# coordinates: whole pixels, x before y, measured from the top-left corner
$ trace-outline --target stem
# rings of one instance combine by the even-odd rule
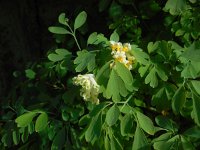
[[[73,36],[79,50],[81,50],[80,46],[75,35],[75,33],[71,35]]]
[[[132,93],[124,103],[120,110],[122,110],[125,106],[125,104],[126,106],[129,101],[133,96],[133,95]]]
[[[81,50],[81,48],[79,44],[75,35],[75,30],[73,31],[71,27],[70,27],[68,23],[67,26],[69,29],[71,33],[71,34],[73,37],[76,43],[79,50]]]

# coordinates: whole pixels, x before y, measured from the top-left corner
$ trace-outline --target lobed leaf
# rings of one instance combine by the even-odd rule
[[[76,72],[80,72],[83,71],[87,66],[88,71],[93,71],[93,70],[95,67],[96,66],[95,61],[96,54],[89,52],[85,50],[81,50],[83,51],[78,51],[77,54],[78,55],[74,61],[74,64],[77,64],[77,67],[75,68]]]
[[[115,70],[113,69],[112,69],[109,80],[108,81],[107,87],[105,93],[106,91],[106,96],[107,98],[111,98],[112,96],[112,100],[116,102],[117,102],[121,100],[120,93],[123,96],[127,96],[128,92],[127,94],[126,88],[123,81],[122,80],[117,74]]]
[[[156,74],[156,70],[154,66],[150,71],[148,75],[146,76],[145,80],[145,84],[151,83],[150,84],[150,86],[154,88],[158,86],[158,80]]]
[[[174,15],[178,15],[185,10],[187,6],[186,1],[187,0],[168,0],[164,8],[164,9],[169,11],[170,13],[170,14]]]

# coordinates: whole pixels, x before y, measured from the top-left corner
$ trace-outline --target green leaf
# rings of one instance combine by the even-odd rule
[[[56,54],[55,53],[51,53],[48,55],[48,59],[51,61],[55,62],[63,60],[65,58],[70,58],[71,56],[71,52],[67,51],[69,50],[63,49],[57,49],[55,50]]]
[[[105,150],[110,150],[110,141],[107,135],[106,135],[104,139],[104,144]]]
[[[149,63],[149,55],[142,51],[143,50],[137,47],[139,46],[135,45],[131,45],[132,50],[130,51],[132,55],[136,58],[137,62],[141,63],[139,64],[148,65]]]
[[[60,61],[64,59],[64,56],[63,55],[59,55],[55,54],[51,53],[53,54],[49,54],[48,57],[49,60],[55,62]]]
[[[87,142],[91,142],[97,140],[99,137],[101,133],[102,124],[101,115],[99,112],[95,117],[93,117],[90,123],[88,128],[87,129],[85,133],[85,138]]]
[[[30,79],[34,79],[36,75],[36,73],[31,69],[27,69],[26,71],[25,69],[26,77]]]
[[[149,42],[147,47],[148,51],[149,54],[154,52],[154,50],[155,52],[157,48],[158,50],[159,42],[154,42],[156,43],[150,42]]]
[[[115,68],[117,73],[119,76],[123,81],[124,82],[126,87],[129,87],[133,84],[133,78],[131,73],[130,70],[129,70],[125,67],[126,66],[121,63],[117,61],[115,64],[116,64],[116,68]],[[129,89],[127,88],[127,89],[131,91],[131,89]]]
[[[106,96],[107,98],[111,98],[112,96],[112,100],[116,102],[120,101],[121,99],[120,95],[125,96],[123,97],[127,96],[128,93],[124,84],[123,80],[119,77],[114,69],[112,69],[109,80],[108,81],[107,87],[105,93],[106,91]]]
[[[59,55],[65,56],[70,55],[71,55],[71,52],[67,51],[69,50],[63,49],[59,48],[61,49],[56,49],[55,52]]]
[[[133,119],[131,115],[132,114],[126,114],[121,120],[120,127],[121,135],[124,136],[130,136],[130,137],[134,134],[132,133],[133,127]]]
[[[196,149],[193,144],[193,143],[190,142],[187,138],[182,135],[180,136],[181,138],[181,143],[183,150],[196,150]]]
[[[110,41],[113,41],[118,42],[119,40],[119,36],[117,32],[115,30],[111,35],[110,37]]]
[[[97,42],[96,40],[95,44],[105,43],[109,41],[108,40],[104,35],[100,33],[100,34],[97,35]]]
[[[37,112],[29,112],[27,113],[26,113],[16,118],[15,121],[16,122],[18,127],[24,127],[29,126],[27,125],[31,123],[33,118],[36,116]]]
[[[88,114],[83,116],[79,119],[79,126],[82,126],[87,125],[90,120],[90,118]]]
[[[66,138],[65,137],[65,132],[66,132],[64,127],[59,131],[58,132],[55,137],[54,136],[53,142],[51,146],[51,150],[61,150],[63,147],[65,143]]]
[[[187,51],[183,52],[182,57],[184,57],[192,61],[200,62],[200,42],[196,42],[192,44],[185,50]]]
[[[106,120],[105,120],[109,126],[111,126],[115,124],[119,118],[120,112],[120,111],[117,105],[115,103],[108,111],[106,114]]]
[[[160,78],[161,79],[164,81],[167,81],[168,79],[168,77],[161,67],[157,65],[156,67],[155,65],[156,72],[157,74]]]
[[[28,129],[26,126],[23,130],[23,133],[21,137],[22,142],[25,143],[28,139],[29,134]]]
[[[150,147],[146,137],[142,130],[141,130],[139,126],[137,126],[134,137],[134,141],[132,146],[132,150],[150,150]]]
[[[185,32],[184,30],[180,29],[178,29],[175,33],[176,36],[183,36]]]
[[[62,27],[51,26],[51,27],[48,28],[48,29],[51,33],[58,34],[71,34],[68,30]]]
[[[8,131],[8,132],[3,135],[1,139],[2,144],[3,142],[4,147],[8,147],[6,146],[10,147],[12,144],[12,133]]]
[[[200,137],[200,128],[198,126],[194,126],[194,127],[187,129],[183,134],[183,135],[193,138],[199,139]]]
[[[86,22],[87,16],[86,12],[85,11],[81,11],[83,12],[79,13],[75,20],[74,26],[74,30],[78,29],[79,28]]]
[[[172,131],[173,133],[178,131],[178,127],[176,123],[167,117],[165,117],[160,115],[155,118],[155,123],[156,121],[157,125],[165,129]]]
[[[142,113],[138,111],[137,111],[136,115],[137,113],[137,117],[139,124],[139,126],[147,133],[151,135],[154,135],[155,131],[155,128],[151,119]]]
[[[145,66],[141,66],[138,71],[139,72],[141,77],[145,77],[144,76],[147,72],[150,66],[151,65],[147,65]]]
[[[68,121],[69,120],[69,116],[68,112],[67,112],[63,110],[62,113],[62,118],[64,121]]]
[[[39,132],[45,129],[48,123],[48,115],[44,112],[42,113],[38,116],[38,117],[36,121],[35,127],[35,131],[38,132]]]
[[[184,105],[186,100],[186,91],[184,90],[184,86],[183,85],[179,87],[179,88],[175,93],[172,99],[172,109],[175,114],[178,114],[180,112]]]
[[[65,17],[65,13],[61,13],[58,18],[58,20],[60,24],[67,25],[67,23],[68,19]]]
[[[119,106],[120,111],[125,114],[129,114],[132,110],[133,112],[133,107],[130,107],[126,105],[124,106]]]
[[[103,83],[102,78],[109,78],[109,73],[106,72],[110,72],[110,61],[106,63],[100,68],[101,69],[97,72],[96,79],[98,83],[102,83],[102,81]]]
[[[110,144],[111,142],[110,146],[111,144],[111,150],[123,150],[123,149],[120,143],[117,138],[113,135],[111,137]]]
[[[29,125],[28,123],[28,133],[31,134],[35,131],[34,127],[34,123],[32,121]]]
[[[18,144],[20,141],[20,134],[18,129],[16,130],[15,130],[12,132],[13,142],[15,145],[19,145]]]
[[[162,149],[169,150],[167,149],[166,148],[166,143],[171,137],[171,133],[167,132],[168,133],[165,133],[161,135],[153,140],[153,148],[156,150],[164,150]]]
[[[193,61],[189,61],[184,65],[186,65],[181,73],[181,77],[187,78],[191,78],[196,79],[194,78],[200,77],[200,62]]]
[[[145,84],[151,83],[150,84],[150,86],[154,88],[158,86],[158,79],[157,79],[155,67],[153,67],[150,71],[150,73],[146,76],[145,80]]]
[[[96,66],[95,61],[96,54],[94,53],[89,52],[85,50],[81,50],[83,51],[78,51],[77,54],[78,55],[74,61],[74,64],[77,64],[76,71],[77,72],[82,72],[87,66],[88,71],[93,71],[95,67]]]
[[[200,125],[200,97],[194,93],[192,94],[193,104],[193,111],[192,112],[193,116],[192,116],[195,122],[199,127]]]
[[[178,149],[179,145],[178,143],[179,141],[179,135],[176,135],[170,139],[166,140],[168,141],[163,142],[162,147],[159,147],[163,150],[169,150]]]
[[[183,12],[186,8],[187,7],[186,0],[168,0],[164,8],[166,10],[170,12],[170,14],[174,15],[178,15]]]
[[[166,84],[162,85],[162,87],[157,90],[159,91],[155,91],[157,92],[152,96],[152,102],[151,102],[153,106],[157,106],[156,107],[159,111],[171,109],[171,100],[174,95],[176,88],[174,85],[165,83]]]
[[[190,81],[192,86],[199,95],[200,95],[200,81],[194,80],[192,80]]]
[[[97,40],[97,32],[93,32],[93,33],[89,35],[87,42],[87,45],[92,44],[94,44]]]
[[[90,117],[94,117],[95,116],[99,113],[106,107],[107,103],[101,102],[103,103],[99,103],[101,104],[95,106],[91,111],[89,114]]]

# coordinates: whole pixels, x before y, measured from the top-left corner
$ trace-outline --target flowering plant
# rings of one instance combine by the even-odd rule
[[[192,1],[188,2],[179,0],[176,6],[173,0],[168,0],[163,10],[170,13],[172,18],[167,18],[168,27],[171,27],[172,32],[178,37],[180,36],[181,43],[174,40],[159,40],[154,42],[142,40],[141,44],[137,44],[139,37],[135,41],[131,41],[120,39],[120,34],[122,35],[122,27],[116,28],[109,38],[100,33],[94,32],[90,34],[84,44],[80,44],[77,34],[79,30],[83,27],[87,19],[87,14],[83,10],[75,19],[74,24],[66,17],[65,13],[61,13],[58,18],[59,26],[53,26],[49,27],[49,31],[54,34],[57,41],[61,39],[60,35],[64,35],[71,36],[75,42],[76,46],[76,54],[71,50],[58,47],[47,53],[48,60],[39,65],[35,66],[31,69],[26,70],[26,76],[31,84],[26,86],[37,93],[37,103],[31,107],[24,108],[17,112],[17,117],[14,126],[10,132],[3,135],[2,140],[5,147],[10,143],[6,142],[12,137],[15,145],[26,143],[29,137],[34,136],[33,132],[37,132],[37,137],[41,137],[37,142],[41,144],[40,149],[81,149],[130,150],[143,150],[154,149],[158,150],[169,149],[181,149],[186,150],[199,148],[200,132],[200,64],[199,52],[200,46],[199,33],[188,33],[189,27],[185,28],[185,23],[191,16],[190,12],[196,14],[196,8],[190,9],[196,1]],[[186,15],[179,10],[188,10],[190,13]],[[171,21],[180,15],[181,19],[175,22]],[[157,7],[156,2],[152,1],[152,7]],[[115,28],[114,22],[110,28]],[[141,17],[148,18],[148,14]],[[31,146],[32,141],[26,144]],[[194,24],[198,23],[194,18]],[[176,25],[180,27],[177,31]],[[139,33],[139,30],[133,34]],[[126,41],[122,44],[120,41]],[[39,88],[43,90],[34,90]]]

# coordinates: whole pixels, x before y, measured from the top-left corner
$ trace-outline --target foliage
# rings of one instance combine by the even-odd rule
[[[136,6],[135,1],[129,0],[108,1],[102,0],[99,3],[99,12],[105,11],[108,7],[111,22],[109,27],[112,31],[109,38],[101,33],[93,32],[87,38],[84,34],[84,40],[78,38],[82,28],[86,22],[87,18],[87,14],[84,10],[78,14],[73,21],[67,18],[65,13],[61,13],[58,18],[59,26],[49,26],[49,31],[57,36],[70,36],[75,41],[77,48],[76,53],[68,48],[59,46],[47,53],[47,59],[37,63],[33,63],[31,67],[27,68],[22,76],[15,76],[19,80],[19,84],[15,85],[10,93],[9,97],[11,100],[4,104],[2,111],[0,135],[2,135],[0,146],[2,150],[7,148],[18,149],[80,149],[96,149],[115,150],[130,149],[134,150],[151,149],[161,150],[180,149],[186,150],[200,148],[200,130],[200,58],[199,23],[200,15],[198,14],[199,4],[194,0],[169,0],[164,4],[151,0],[147,2],[141,2]],[[166,28],[166,38],[155,37],[153,32],[146,31],[147,36],[142,37],[143,27],[140,22],[146,23],[157,15],[158,13],[162,13],[164,17],[159,28]],[[123,10],[130,6],[134,6],[138,18],[134,18],[134,14]],[[147,7],[151,13],[145,13],[144,10],[138,11],[137,7]],[[132,65],[129,68],[127,64]],[[120,43],[121,40],[124,44]]]

